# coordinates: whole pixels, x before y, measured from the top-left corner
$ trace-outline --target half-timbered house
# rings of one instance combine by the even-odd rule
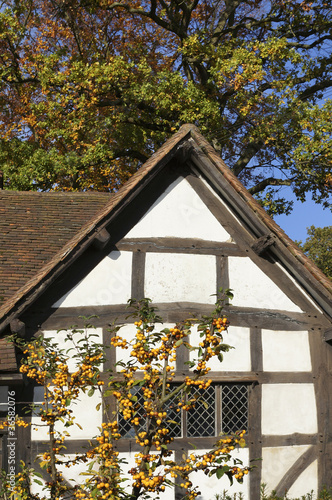
[[[152,298],[166,324],[211,311],[219,288],[232,288],[235,298],[225,311],[231,323],[227,341],[236,348],[226,355],[223,364],[213,363],[210,378],[214,379],[207,395],[208,407],[190,417],[183,417],[174,441],[174,454],[179,457],[195,446],[197,450],[209,449],[220,432],[231,432],[239,427],[247,429],[246,447],[237,452],[245,463],[257,458],[256,466],[242,486],[238,486],[232,491],[243,491],[246,499],[257,500],[262,481],[282,495],[287,489],[290,498],[332,484],[332,344],[332,284],[270,218],[227,167],[194,126],[186,125],[160,148],[116,194],[88,193],[47,193],[0,191],[0,332],[0,412],[5,416],[8,389],[15,391],[18,411],[29,400],[40,401],[40,390],[22,379],[13,347],[6,342],[6,336],[14,332],[27,338],[40,332],[63,343],[63,335],[56,332],[78,322],[78,317],[95,314],[95,331],[101,340],[107,343],[108,325],[115,320],[123,324],[124,333],[133,331],[133,324],[127,318],[126,304],[129,298]],[[67,442],[67,453],[73,453],[94,436],[102,418],[93,400],[82,400],[77,408],[83,430],[76,428]],[[33,465],[33,458],[43,451],[46,437],[42,431],[18,428],[18,458]],[[198,479],[202,488],[202,499],[210,500],[228,484],[213,481],[202,474]],[[124,422],[119,421],[123,434],[118,450],[131,462],[136,446]],[[176,380],[181,380],[188,371],[185,357],[179,357],[176,368]],[[2,434],[2,465],[6,466],[6,433]],[[118,354],[112,350],[105,368],[114,366]]]

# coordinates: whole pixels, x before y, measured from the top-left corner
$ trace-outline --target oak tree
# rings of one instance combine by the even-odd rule
[[[304,253],[315,262],[316,265],[332,280],[332,226],[327,226],[323,228],[312,226],[307,229],[307,238],[304,244],[300,241],[300,246]]]
[[[290,186],[298,199],[303,200],[310,194],[316,202],[330,207],[332,174],[331,119],[332,102],[329,97],[332,81],[331,68],[332,8],[328,0],[216,0],[2,0],[0,12],[0,117],[1,161],[8,189],[93,189],[115,191],[183,122],[195,123],[245,185],[273,213],[287,212],[292,204],[282,197],[282,186]]]

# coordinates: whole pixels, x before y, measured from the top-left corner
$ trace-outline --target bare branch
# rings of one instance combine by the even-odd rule
[[[233,173],[237,176],[244,170],[247,165],[262,147],[265,143],[262,141],[258,141],[255,143],[251,143],[249,144],[244,152],[239,159],[235,164],[232,169]]]
[[[283,179],[271,177],[269,177],[260,182],[253,187],[249,189],[249,193],[253,195],[263,191],[268,186],[279,186],[283,185],[290,186],[293,180],[294,179]]]
[[[127,157],[136,159],[142,162],[144,162],[148,160],[148,156],[136,150],[132,149],[129,149],[125,150],[116,150],[114,151],[114,155],[116,158],[120,158]]]

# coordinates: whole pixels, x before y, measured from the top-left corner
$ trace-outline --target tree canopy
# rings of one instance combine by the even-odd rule
[[[332,84],[332,6],[327,0],[140,0],[3,0],[0,11],[0,118],[1,164],[5,174],[5,187],[12,189],[81,189],[116,190],[183,122],[195,123],[233,171],[250,190],[273,213],[287,212],[292,204],[282,198],[282,186],[289,185],[299,200],[308,195],[325,206],[331,206],[332,174],[331,119],[332,101],[329,97]]]
[[[303,245],[300,242],[300,246],[304,253],[313,260],[318,267],[332,280],[332,226],[323,227],[323,228],[312,226],[306,229],[308,237]]]

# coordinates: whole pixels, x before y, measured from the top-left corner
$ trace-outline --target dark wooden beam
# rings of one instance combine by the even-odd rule
[[[111,237],[108,231],[104,228],[97,232],[92,244],[93,244],[93,247],[99,250],[103,249],[109,241]]]
[[[41,320],[39,312],[26,318],[26,321],[40,325],[43,330],[45,330],[65,328],[72,324],[77,324],[82,327],[84,326],[84,321],[78,318],[86,316],[97,315],[93,320],[94,326],[99,327],[105,326],[115,321],[119,324],[125,324],[134,322],[133,318],[128,318],[128,309],[127,304],[119,304],[117,305],[73,307],[61,307],[57,310],[51,309]],[[258,327],[274,330],[286,330],[288,331],[307,330],[318,325],[318,319],[310,314],[284,311],[262,310],[257,309],[232,306],[226,306],[223,311],[230,321],[231,326]],[[172,323],[195,317],[197,318],[211,313],[212,308],[211,304],[203,304],[184,302],[174,302],[172,303],[154,303],[159,315],[163,318],[164,322]]]
[[[290,447],[300,445],[317,445],[318,439],[318,434],[308,434],[295,433],[288,435],[262,435],[262,447],[285,447],[289,446]]]
[[[251,246],[252,250],[258,255],[260,256],[264,254],[268,248],[275,244],[275,242],[274,238],[272,234],[267,234],[257,239]]]
[[[284,496],[296,480],[300,475],[317,457],[317,450],[316,446],[312,446],[302,454],[295,462],[292,467],[288,470],[284,476],[280,481],[276,488],[276,494],[279,496]]]
[[[25,323],[20,320],[17,318],[15,319],[13,319],[10,323],[10,329],[12,334],[16,334],[17,335],[21,338],[24,338],[25,336]]]
[[[161,237],[159,238],[125,238],[119,241],[116,246],[119,250],[134,251],[140,250],[144,252],[152,252],[181,253],[204,254],[222,256],[226,256],[230,255],[235,256],[244,256],[247,254],[234,243],[202,240],[198,238],[183,238]]]
[[[330,329],[325,330],[325,334],[324,335],[325,341],[331,345],[332,345],[332,328],[328,328]]]

